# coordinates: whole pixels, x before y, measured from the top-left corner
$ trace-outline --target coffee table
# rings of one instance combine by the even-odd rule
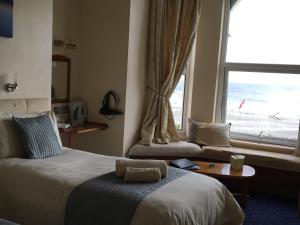
[[[252,166],[244,165],[242,170],[234,170],[230,168],[230,164],[228,163],[218,163],[210,162],[196,161],[192,161],[197,164],[200,168],[199,170],[193,170],[193,173],[194,172],[207,175],[215,178],[228,179],[233,180],[231,181],[238,182],[241,186],[242,192],[240,193],[234,193],[234,196],[239,197],[241,197],[241,201],[240,204],[245,207],[246,203],[248,194],[248,186],[251,179],[255,174],[255,170]]]

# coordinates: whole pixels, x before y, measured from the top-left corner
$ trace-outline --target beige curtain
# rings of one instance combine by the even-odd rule
[[[192,48],[195,38],[200,11],[200,0],[151,0],[150,30],[149,47],[149,57],[146,102],[146,113],[143,121],[141,135],[141,144],[149,145],[153,142],[158,143],[167,143],[171,140],[172,141],[178,140],[178,137],[174,121],[169,99],[175,88],[180,78],[182,72],[186,64]]]

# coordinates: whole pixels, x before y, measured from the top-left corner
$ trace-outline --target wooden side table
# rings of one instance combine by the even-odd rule
[[[241,201],[242,199],[241,205],[244,206],[246,205],[248,193],[248,185],[250,180],[255,174],[255,170],[253,167],[245,165],[243,166],[243,170],[232,170],[229,163],[218,163],[210,162],[194,161],[200,168],[199,170],[195,170],[192,172],[194,172],[207,175],[216,178],[227,178],[239,183],[241,185],[242,193],[234,193],[235,196],[241,196]]]
[[[61,134],[67,134],[68,136],[68,147],[72,148],[72,141],[73,135],[81,134],[98,131],[99,130],[104,130],[108,128],[108,125],[103,123],[86,122],[85,124],[82,124],[63,129],[60,128],[59,131]]]

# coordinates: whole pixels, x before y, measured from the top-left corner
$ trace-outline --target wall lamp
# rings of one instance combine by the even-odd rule
[[[7,83],[5,86],[7,92],[14,92],[18,87],[18,86],[17,82],[13,82],[15,83]]]
[[[18,85],[17,78],[18,78],[17,74],[10,74],[4,73],[3,76],[4,89],[8,92],[14,92],[17,88],[18,90]]]

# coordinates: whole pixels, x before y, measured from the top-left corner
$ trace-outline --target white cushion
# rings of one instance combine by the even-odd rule
[[[23,152],[22,148],[21,139],[19,136],[17,129],[12,119],[12,115],[9,113],[0,113],[0,158],[23,157]]]
[[[202,150],[200,146],[196,144],[184,141],[181,141],[177,142],[171,142],[168,144],[153,144],[150,146],[143,145],[139,144],[137,144],[132,147],[129,152],[129,156],[141,156],[145,157],[150,156],[174,156],[179,157],[198,156],[201,154]]]
[[[231,155],[240,154],[246,156],[245,161],[246,164],[252,165],[272,168],[285,170],[290,171],[300,172],[300,157],[298,157],[293,154],[288,154],[272,152],[251,149],[232,147],[224,147],[204,146],[203,149],[204,150],[201,157],[208,159],[212,161],[216,160],[229,161]]]
[[[200,122],[190,119],[189,118],[188,125],[188,137],[190,142],[196,143],[200,145],[221,146],[226,146],[226,147],[230,146],[229,141],[229,136],[230,124],[218,123],[212,123]]]

